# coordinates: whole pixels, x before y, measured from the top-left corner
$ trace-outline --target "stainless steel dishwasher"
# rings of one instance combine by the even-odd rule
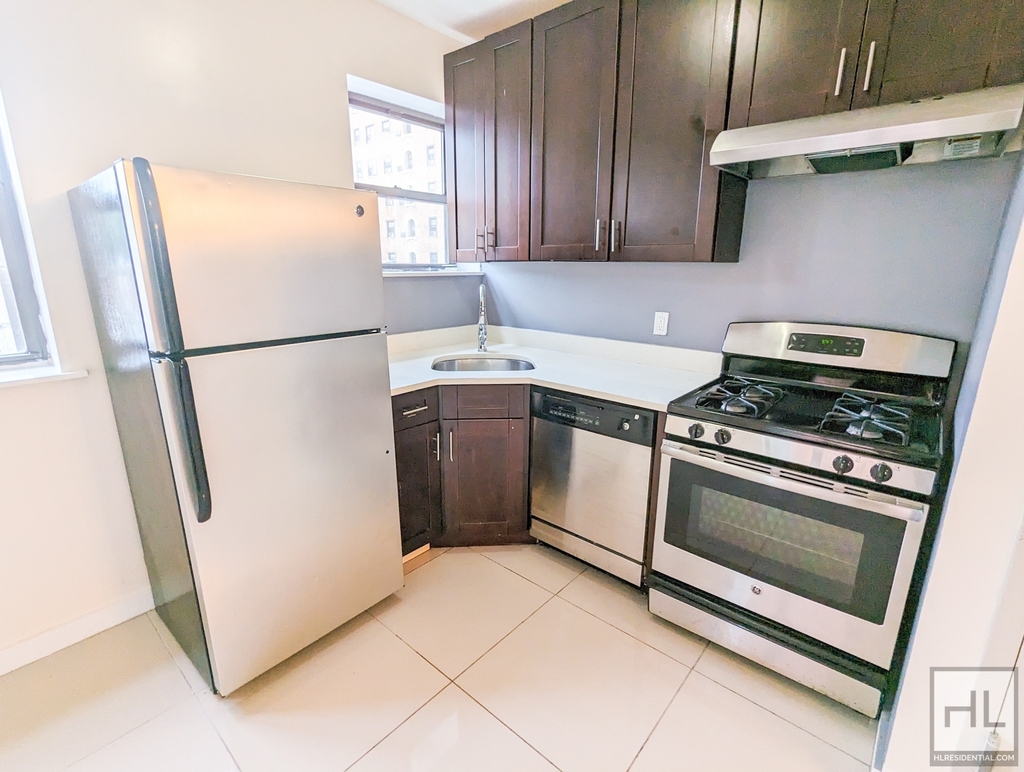
[[[531,394],[532,436],[530,470],[531,510],[530,532],[535,538],[558,548],[634,584],[640,586],[647,521],[655,420],[655,413],[602,400],[536,387]]]

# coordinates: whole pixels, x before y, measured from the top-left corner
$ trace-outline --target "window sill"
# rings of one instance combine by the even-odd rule
[[[78,379],[87,377],[89,373],[85,370],[65,372],[52,365],[38,366],[0,370],[0,389],[4,388],[46,382]]]
[[[391,278],[434,277],[447,277],[472,276],[479,277],[484,274],[480,263],[462,263],[453,266],[442,268],[418,268],[418,267],[383,269],[383,275],[385,279]]]

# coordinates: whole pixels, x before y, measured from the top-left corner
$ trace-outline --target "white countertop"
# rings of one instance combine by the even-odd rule
[[[670,401],[714,379],[719,373],[717,355],[693,351],[691,357],[680,359],[680,349],[666,349],[663,360],[677,366],[665,366],[649,363],[653,356],[659,356],[655,346],[580,338],[576,349],[590,352],[603,343],[610,354],[609,358],[544,347],[497,341],[488,345],[488,354],[509,355],[530,360],[535,366],[534,370],[495,372],[443,372],[430,369],[435,360],[461,354],[476,355],[476,346],[470,342],[419,349],[395,345],[390,357],[390,372],[392,396],[438,385],[489,383],[498,384],[527,384],[553,388],[658,411],[665,411]],[[549,342],[564,349],[573,347],[572,337],[530,331],[528,336],[499,334],[493,337],[529,337],[532,341]],[[677,367],[681,362],[692,362],[693,370]],[[434,337],[433,342],[445,340],[443,335]],[[430,345],[430,338],[421,338],[421,342]],[[628,361],[621,357],[643,360],[649,361]]]

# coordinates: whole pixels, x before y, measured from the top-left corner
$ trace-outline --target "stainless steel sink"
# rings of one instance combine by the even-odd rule
[[[535,369],[535,365],[527,360],[513,357],[491,356],[464,356],[436,360],[432,365],[432,370],[443,371],[519,371]]]

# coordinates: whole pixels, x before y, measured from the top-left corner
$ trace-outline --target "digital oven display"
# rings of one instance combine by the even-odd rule
[[[860,357],[863,352],[865,340],[861,338],[816,335],[797,333],[792,333],[789,339],[788,350],[817,354],[822,354],[853,357]]]

